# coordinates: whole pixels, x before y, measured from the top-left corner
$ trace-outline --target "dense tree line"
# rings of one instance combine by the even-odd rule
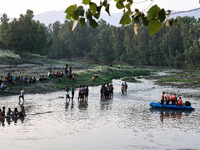
[[[141,25],[136,36],[134,32],[133,26],[118,27],[108,24],[103,20],[98,21],[99,27],[95,29],[91,28],[86,22],[84,30],[79,23],[76,28],[72,33],[72,22],[66,21],[62,25],[60,22],[56,22],[46,27],[38,21],[33,20],[33,12],[28,9],[26,15],[20,15],[19,19],[15,19],[9,23],[6,13],[1,17],[0,34],[0,48],[12,49],[20,53],[38,53],[46,56],[50,58],[66,59],[84,59],[88,61],[92,61],[98,63],[104,63],[108,64],[113,63],[126,63],[134,65],[142,65],[165,66],[177,67],[192,66],[200,66],[200,20],[190,17],[178,18],[178,25],[170,27],[163,26],[161,30],[156,34],[150,37],[148,30],[145,26]]]

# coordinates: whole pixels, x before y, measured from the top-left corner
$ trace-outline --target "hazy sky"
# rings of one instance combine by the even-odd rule
[[[68,6],[76,3],[79,4],[83,0],[0,0],[0,14],[6,13],[9,16],[18,18],[20,14],[25,14],[27,9],[29,9],[33,11],[35,15],[39,14],[43,12],[55,10],[65,10]],[[151,3],[153,4],[151,5],[158,4],[159,7],[172,10],[176,10],[180,11],[184,10],[188,10],[200,7],[199,0],[154,0],[153,3],[152,2],[151,0],[134,0],[135,4],[134,3],[135,8],[140,8],[138,9],[143,10],[148,7]],[[115,0],[110,0],[111,6],[111,13],[119,12],[120,11],[115,8],[115,2],[112,2]],[[98,2],[98,4],[100,0],[91,0],[94,2]],[[139,2],[144,2],[142,3],[137,3]]]

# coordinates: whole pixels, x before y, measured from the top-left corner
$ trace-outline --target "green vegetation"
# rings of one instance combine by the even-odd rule
[[[135,11],[132,10],[131,7],[134,3],[133,0],[126,0],[128,1],[122,0],[115,0],[116,4],[116,8],[119,9],[123,10],[123,14],[121,18],[119,23],[123,25],[128,25],[132,23],[134,23],[134,31],[137,35],[137,31],[141,23],[146,26],[147,26],[149,31],[150,35],[152,35],[158,32],[162,27],[163,22],[164,22],[168,15],[168,19],[171,11],[165,12],[165,10],[160,8],[156,5],[152,6],[147,12],[147,16],[145,13],[139,11],[139,9],[135,9]],[[101,13],[101,9],[105,6],[105,10],[110,16],[110,5],[108,1],[107,0],[101,1],[99,5],[96,3],[90,1],[92,0],[83,0],[82,3],[88,7],[85,10],[83,6],[78,6],[75,4],[70,6],[65,10],[66,16],[66,18],[70,20],[74,20],[74,24],[73,25],[72,30],[74,30],[79,20],[82,28],[84,28],[87,21],[88,23],[89,21],[90,26],[94,28],[97,28],[98,24],[97,20],[99,19]],[[172,26],[174,22],[177,26],[177,19],[174,20],[173,18],[171,19],[166,21],[167,24]]]
[[[72,33],[71,29],[74,23],[70,21],[65,21],[65,23],[55,22],[47,27],[37,21],[33,20],[34,16],[32,10],[27,10],[26,15],[21,15],[18,19],[14,18],[11,22],[5,13],[1,16],[0,33],[0,49],[9,49],[18,54],[23,58],[24,56],[29,57],[31,53],[43,55],[48,58],[61,59],[68,59],[80,61],[81,60],[96,64],[103,64],[117,66],[121,63],[121,68],[126,67],[122,65],[124,64],[152,66],[185,67],[200,67],[200,55],[199,51],[200,47],[199,37],[200,33],[200,19],[196,19],[193,17],[178,18],[178,27],[173,26],[168,28],[164,25],[158,33],[152,36],[148,35],[148,30],[145,26],[141,24],[137,35],[133,31],[132,26],[128,26],[118,27],[107,24],[103,19],[99,20],[98,25],[99,27],[95,30],[85,24],[84,31],[79,23],[76,28]],[[155,10],[155,16],[159,11],[162,11],[153,6]]]
[[[160,82],[195,82],[195,80],[193,79],[178,79],[171,77],[166,77],[168,78],[164,78],[157,81]]]
[[[13,64],[22,62],[21,57],[17,54],[9,50],[0,50],[0,63],[3,64],[8,64],[6,63]]]
[[[122,81],[131,82],[137,82],[137,80],[133,77],[126,77],[122,79]]]
[[[31,84],[31,85],[23,83],[18,83],[15,85],[11,84],[10,82],[9,87],[5,92],[4,90],[0,90],[0,95],[13,94],[18,94],[21,87],[23,87],[27,94],[28,93],[37,93],[46,92],[65,89],[68,85],[70,88],[73,84],[75,87],[79,87],[79,85],[86,84],[90,86],[100,85],[110,83],[112,83],[112,79],[115,79],[124,78],[126,81],[130,81],[127,79],[130,79],[132,83],[134,78],[133,77],[150,75],[150,71],[146,70],[138,69],[132,70],[134,69],[119,69],[112,67],[102,66],[98,66],[91,69],[87,69],[79,71],[75,71],[72,73],[76,76],[76,80],[71,79],[73,78],[68,78],[68,76],[65,76],[61,78],[52,77],[48,77],[48,81],[37,81],[36,84]],[[100,76],[94,81],[93,82],[92,78],[95,74],[99,74]],[[125,78],[123,77],[127,77],[129,78]]]

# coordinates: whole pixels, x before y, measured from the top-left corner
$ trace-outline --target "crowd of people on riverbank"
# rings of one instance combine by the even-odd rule
[[[19,72],[15,72],[14,75],[12,74],[10,69],[9,68],[7,76],[3,77],[4,76],[0,76],[0,89],[5,89],[9,87],[9,84],[16,85],[19,83],[25,83],[26,85],[29,84],[33,84],[37,82],[35,81],[44,81],[48,80],[48,77],[63,77],[64,75],[63,71],[59,71],[55,72],[50,69],[50,71],[46,74],[48,75],[38,75],[38,77],[34,76],[28,77],[27,75],[23,76],[22,73],[22,69],[20,68]],[[66,65],[65,68],[65,76],[66,74],[69,78],[73,78],[71,79],[76,80],[75,74],[74,76],[72,73],[72,69],[71,65],[68,69],[68,65]],[[67,70],[69,69],[69,71]]]
[[[183,102],[180,96],[179,99],[177,98],[176,94],[173,94],[170,98],[170,95],[169,94],[165,94],[165,92],[163,92],[161,96],[161,104],[164,105],[164,101],[166,105],[170,105],[170,101],[172,106],[173,105],[182,106],[183,104]],[[185,104],[186,106],[190,106],[191,105],[190,102],[186,101]]]

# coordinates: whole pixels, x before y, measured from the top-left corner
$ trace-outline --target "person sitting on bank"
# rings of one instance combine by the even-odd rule
[[[1,89],[6,89],[7,87],[5,83],[3,81],[1,84]]]
[[[171,97],[172,103],[172,105],[176,105],[177,99],[176,94],[175,94]]]
[[[164,98],[165,92],[163,92],[161,96],[161,105],[165,104],[164,103]]]
[[[179,97],[178,104],[178,106],[182,106],[182,101],[181,97]]]
[[[171,100],[169,95],[167,95],[169,94],[165,95],[166,105],[169,105],[170,100]]]

